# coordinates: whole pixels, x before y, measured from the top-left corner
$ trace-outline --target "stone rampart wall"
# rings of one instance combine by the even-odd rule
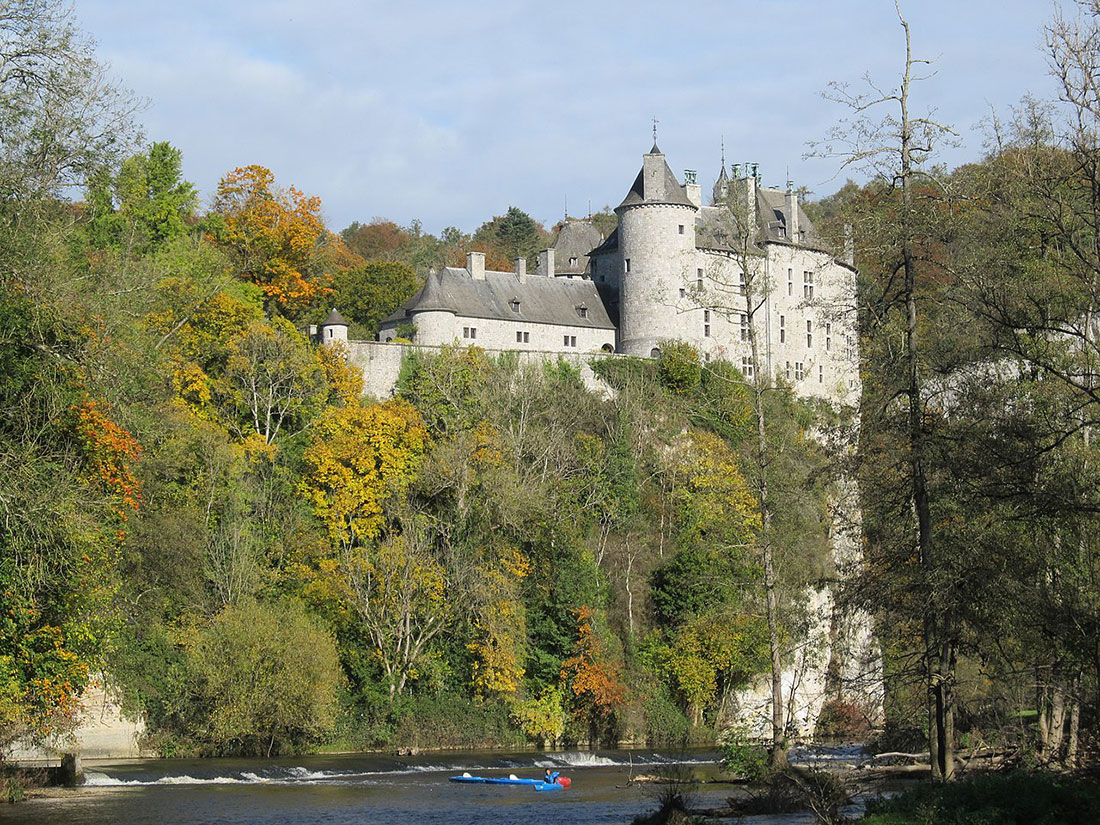
[[[380,399],[392,398],[405,355],[410,351],[441,352],[445,347],[424,345],[357,341],[348,341],[349,363],[359,368],[364,376],[364,395]],[[579,367],[585,386],[594,391],[608,394],[612,392],[611,388],[598,379],[589,366],[589,362],[595,358],[610,357],[606,352],[583,352],[577,353],[511,350],[483,348],[491,356],[497,356],[506,352],[516,357],[521,365],[563,361]]]

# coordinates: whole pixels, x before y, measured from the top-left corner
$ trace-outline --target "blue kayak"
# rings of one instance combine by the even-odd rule
[[[466,773],[450,777],[450,782],[466,783],[497,784],[527,786],[537,791],[546,791],[563,790],[563,785],[556,783],[547,783],[540,779],[520,778],[513,775],[506,777],[486,777],[476,776]]]

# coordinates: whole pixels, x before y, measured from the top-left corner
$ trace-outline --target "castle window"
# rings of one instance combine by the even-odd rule
[[[576,347],[576,336],[564,335],[563,338],[563,346],[568,347]]]
[[[574,267],[578,265],[578,258],[576,257],[571,257],[569,260],[569,266]]]
[[[685,226],[683,225],[678,225],[678,234],[683,235],[685,231]]]
[[[812,337],[812,320],[806,320],[806,344],[808,348],[813,346]]]
[[[704,322],[709,323],[710,321],[710,310],[708,309],[704,309]]]
[[[586,305],[581,305],[576,307],[576,310],[580,318],[588,318],[588,309]]]
[[[819,383],[823,383],[823,366],[819,364]]]
[[[710,337],[710,324],[705,324],[704,327],[704,337]]]
[[[682,298],[686,297],[686,289],[682,287],[679,290],[679,296]]]
[[[742,368],[741,370],[743,375],[748,378],[753,377],[754,369],[753,361],[751,356],[746,356],[741,359]]]
[[[529,343],[529,331],[516,331],[516,343]]]
[[[624,268],[625,272],[629,273],[631,270],[630,259],[625,259],[624,264]]]
[[[518,313],[520,310],[520,301],[517,299],[512,299],[510,302],[510,307],[513,312]]]
[[[661,355],[660,350],[657,346],[651,349],[650,356],[652,358],[657,358]]]
[[[697,268],[697,276],[696,285],[697,289],[701,291],[703,288],[703,268]]]
[[[476,339],[476,335],[477,331],[476,328],[470,327],[463,327],[463,337],[469,339]]]
[[[740,294],[745,294],[746,290],[746,276],[743,270],[739,274],[739,279],[738,290]]]
[[[789,382],[791,379],[791,362],[787,361],[785,364],[785,379]]]
[[[742,313],[740,316],[740,339],[746,342],[749,338],[749,323],[747,314]]]
[[[795,366],[794,376],[796,381],[801,381],[804,377],[803,362],[795,362],[794,368]]]
[[[780,315],[779,322],[779,339],[780,343],[785,343],[785,316]]]
[[[826,351],[830,351],[831,347],[831,322],[826,322],[825,331],[826,332],[825,345]]]
[[[793,296],[793,269],[789,267],[788,272],[788,296]]]
[[[812,271],[804,271],[804,299],[812,299],[814,296],[814,279]]]

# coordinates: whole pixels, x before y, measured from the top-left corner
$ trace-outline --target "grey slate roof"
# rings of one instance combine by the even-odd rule
[[[659,198],[650,193],[646,195],[644,183],[644,166],[639,172],[630,190],[617,209],[647,203],[663,203],[690,206],[694,206],[689,199],[662,155],[665,195]],[[650,155],[661,155],[655,143]]]
[[[756,191],[758,227],[762,241],[794,244],[787,231],[789,220],[787,213],[786,195],[783,191],[758,187]],[[717,206],[705,206],[698,210],[696,218],[696,248],[722,250],[729,248],[728,232],[723,231],[722,208]],[[824,251],[828,251],[800,203],[799,208],[799,227],[802,237],[798,245]],[[616,229],[597,247],[590,254],[594,256],[618,250],[618,230]],[[738,182],[734,181],[729,186],[736,186]],[[784,232],[779,232],[781,226]]]
[[[334,307],[321,324],[322,327],[334,325],[339,325],[348,326],[348,323]]]
[[[588,221],[567,220],[559,232],[553,246],[555,253],[555,275],[580,275],[587,271],[589,253],[601,244],[603,238],[599,230]],[[572,266],[569,262],[572,258],[577,258],[577,264]]]
[[[592,281],[587,279],[553,278],[529,275],[522,284],[514,272],[485,271],[485,280],[475,280],[466,269],[448,267],[429,275],[423,288],[400,309],[384,321],[383,325],[399,323],[419,312],[438,310],[449,311],[460,317],[482,318],[605,329],[615,328]],[[519,312],[510,308],[513,301],[519,301]],[[587,308],[587,317],[581,317],[578,307]]]

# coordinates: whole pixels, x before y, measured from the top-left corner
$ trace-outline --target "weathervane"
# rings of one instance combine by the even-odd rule
[[[657,126],[659,121],[654,115],[653,119],[653,137],[655,146],[657,142]]]

